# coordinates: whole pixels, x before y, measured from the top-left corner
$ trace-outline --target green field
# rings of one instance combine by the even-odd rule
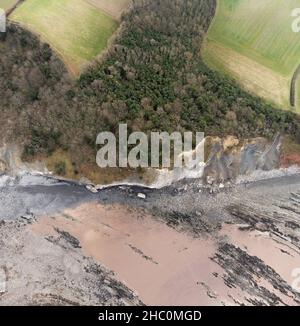
[[[291,26],[295,17],[291,17],[292,10],[300,7],[300,0],[219,0],[216,15],[208,35],[202,54],[206,63],[212,67],[233,76],[247,89],[285,108],[290,108],[289,99],[291,78],[300,62],[300,33],[293,33]]]
[[[87,0],[89,3],[99,8],[109,15],[113,17],[115,19],[119,20],[123,12],[129,7],[132,2],[132,0]]]
[[[49,43],[61,56],[73,74],[78,74],[84,65],[100,53],[107,45],[108,40],[117,28],[118,24],[114,19],[99,9],[84,0],[27,0],[17,8],[12,15],[11,19],[21,24],[40,36],[45,41]]]
[[[0,8],[4,9],[5,10],[9,9],[15,5],[17,1],[18,0],[0,0]]]

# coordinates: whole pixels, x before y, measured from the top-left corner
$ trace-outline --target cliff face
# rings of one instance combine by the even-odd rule
[[[230,136],[223,139],[216,138],[218,139],[209,138],[207,141],[207,147],[209,147],[208,159],[204,170],[203,179],[209,183],[230,181],[234,180],[239,176],[248,175],[258,170],[267,171],[278,169],[280,165],[282,149],[282,144],[283,138],[278,135],[271,144],[266,138],[258,138],[246,140],[240,140],[234,137]]]
[[[23,172],[33,172],[31,171],[47,172],[46,164],[42,161],[37,161],[29,163],[23,162],[21,158],[22,152],[21,147],[15,144],[8,144],[0,147],[0,174],[8,174],[12,176],[15,176]]]
[[[257,172],[266,172],[294,166],[300,166],[298,147],[290,149],[288,155],[286,148],[286,140],[279,135],[271,142],[264,138],[258,138],[242,140],[232,136],[228,136],[224,138],[211,137],[207,137],[201,146],[205,146],[205,152],[206,160],[204,164],[198,162],[195,166],[171,170],[159,170],[150,168],[146,170],[138,172],[136,170],[120,169],[111,170],[98,168],[98,174],[106,174],[110,176],[109,183],[136,183],[148,185],[157,188],[163,187],[182,179],[189,178],[198,180],[198,182],[211,185],[229,182],[234,183],[237,179],[249,176]],[[48,169],[46,159],[35,160],[29,163],[22,161],[22,150],[20,146],[12,144],[0,147],[0,173],[5,173],[14,176],[24,172],[29,172],[38,171],[44,173],[51,173],[56,174],[56,172]],[[70,175],[69,179],[81,180],[85,183],[91,183],[103,185],[108,182],[99,183],[99,180],[90,178],[90,174],[81,173],[75,177]],[[194,151],[187,154],[193,156]]]

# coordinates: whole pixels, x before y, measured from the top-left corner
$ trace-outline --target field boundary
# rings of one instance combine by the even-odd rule
[[[58,50],[55,46],[51,44],[47,41],[47,37],[42,34],[44,33],[39,33],[29,26],[16,21],[10,21],[10,23],[28,31],[37,37],[41,42],[49,45],[52,51],[54,51],[58,58],[63,62],[67,69],[67,70],[73,78],[76,78],[80,76],[82,72],[83,72],[90,67],[96,62],[98,62],[98,63],[102,61],[102,57],[106,58],[107,53],[110,49],[116,38],[122,30],[123,26],[122,23],[107,41],[107,47],[96,56],[91,61],[86,63],[84,67],[82,67],[79,71],[70,64],[62,52]]]
[[[291,83],[290,98],[290,103],[293,108],[295,108],[297,105],[297,92],[296,87],[297,89],[297,83],[299,79],[300,73],[300,64],[299,64],[293,75]]]
[[[286,30],[289,26],[289,19],[288,21],[289,14],[288,7],[292,5],[294,0],[289,0],[289,4],[284,8],[282,15],[278,13],[277,3],[270,9],[264,4],[257,0],[252,0],[258,7],[253,6],[253,15],[257,13],[258,17],[249,15],[251,7],[246,0],[237,0],[237,6],[232,5],[233,0],[215,0],[216,6],[215,13],[204,40],[203,46],[200,51],[203,61],[211,68],[233,78],[247,90],[254,94],[283,109],[300,112],[300,65],[297,53],[300,49],[299,44],[294,46],[295,42],[295,36],[287,34]],[[285,28],[283,34],[274,35],[270,38],[274,22],[271,18],[275,15]],[[229,52],[223,56],[220,49],[221,47],[226,50],[230,51],[232,58],[229,57]],[[282,51],[282,40],[286,40],[287,44]],[[262,16],[261,12],[257,12],[258,8],[264,10],[264,15]],[[276,44],[268,43],[270,40]],[[279,27],[274,28],[277,32]],[[252,28],[255,35],[252,35]],[[255,21],[257,25],[253,25]],[[250,64],[250,59],[253,64]]]
[[[120,17],[117,17],[119,16],[112,14],[109,10],[102,8],[104,7],[98,6],[94,3],[94,2],[86,0],[87,4],[88,3],[95,8],[102,11],[107,15],[111,17],[113,19],[118,22],[121,22],[122,15],[128,13],[133,7],[133,1],[131,0],[131,2],[125,10],[124,9]]]
[[[52,45],[50,45],[45,36],[41,33],[36,32],[35,30],[28,25],[27,24],[23,24],[19,22],[15,21],[10,21],[10,23],[28,31],[38,38],[40,42],[44,43],[49,45],[50,47],[63,62],[67,68],[69,72],[73,75],[77,75],[66,61],[63,54],[54,46]],[[26,0],[21,0],[24,1]]]
[[[121,24],[105,12],[99,8],[84,0],[76,1],[75,17],[70,19],[65,26],[63,18],[65,14],[60,15],[56,8],[59,8],[60,4],[59,1],[54,1],[59,5],[54,7],[54,15],[60,17],[57,25],[68,33],[59,36],[55,28],[49,28],[50,24],[50,20],[43,10],[43,5],[40,9],[44,14],[39,16],[34,16],[37,22],[36,26],[35,21],[30,19],[31,15],[28,10],[33,2],[28,1],[28,6],[26,6],[26,0],[20,0],[19,5],[23,3],[26,7],[21,7],[12,13],[9,21],[29,31],[43,42],[49,44],[51,48],[64,63],[72,78],[78,78],[88,65],[96,59],[101,52],[106,50],[119,26]],[[71,26],[72,22],[81,21],[86,17],[97,23],[92,26],[88,24],[83,29],[83,33],[79,35],[74,34],[80,29],[79,24],[74,25],[74,30]],[[70,14],[72,11],[72,1],[66,1],[66,12]],[[80,10],[81,3],[84,10],[83,16],[81,15]],[[45,19],[46,23],[43,26],[43,19],[45,13]],[[20,15],[24,12],[25,13],[24,20]],[[71,38],[73,38],[73,43],[69,43]],[[55,40],[54,31],[57,36]],[[62,40],[66,40],[65,44]]]
[[[6,16],[9,17],[14,11],[15,10],[16,10],[19,5],[20,5],[25,1],[27,0],[18,0],[13,6],[6,11]]]
[[[217,71],[234,80],[246,91],[251,94],[262,98],[269,103],[271,103],[275,106],[285,109],[289,106],[289,95],[290,79],[287,79],[268,68],[249,58],[218,42],[207,39],[205,42],[204,47],[201,51],[202,61],[212,69]],[[265,90],[264,85],[266,78],[272,86],[270,90]]]

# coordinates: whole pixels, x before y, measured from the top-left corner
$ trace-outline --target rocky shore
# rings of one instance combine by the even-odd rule
[[[300,305],[300,297],[296,273],[300,266],[300,174],[226,187],[211,194],[211,188],[200,185],[198,181],[183,181],[163,189],[153,189],[129,186],[116,186],[93,193],[78,184],[62,182],[39,176],[11,181],[1,188],[0,265],[5,278],[0,296],[0,304],[83,304],[103,305],[117,304],[232,305]]]

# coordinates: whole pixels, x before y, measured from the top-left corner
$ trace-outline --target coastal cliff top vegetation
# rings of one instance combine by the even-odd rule
[[[68,171],[68,176],[85,175],[87,171],[95,172],[97,168],[95,160],[97,148],[95,144],[97,135],[101,131],[117,132],[119,123],[127,123],[130,131],[197,131],[203,131],[206,135],[221,136],[231,134],[241,138],[264,136],[271,139],[278,132],[288,135],[296,143],[300,143],[300,117],[293,113],[281,110],[241,89],[233,80],[212,70],[203,63],[200,53],[201,45],[215,13],[216,1],[196,0],[138,0],[122,18],[122,27],[106,54],[96,61],[75,81],[71,79],[63,63],[49,46],[21,27],[10,23],[6,41],[0,44],[0,88],[1,136],[3,140],[16,141],[24,147],[23,158],[28,160],[44,157],[52,158],[52,165],[62,167],[61,160],[68,166],[60,171]]]

